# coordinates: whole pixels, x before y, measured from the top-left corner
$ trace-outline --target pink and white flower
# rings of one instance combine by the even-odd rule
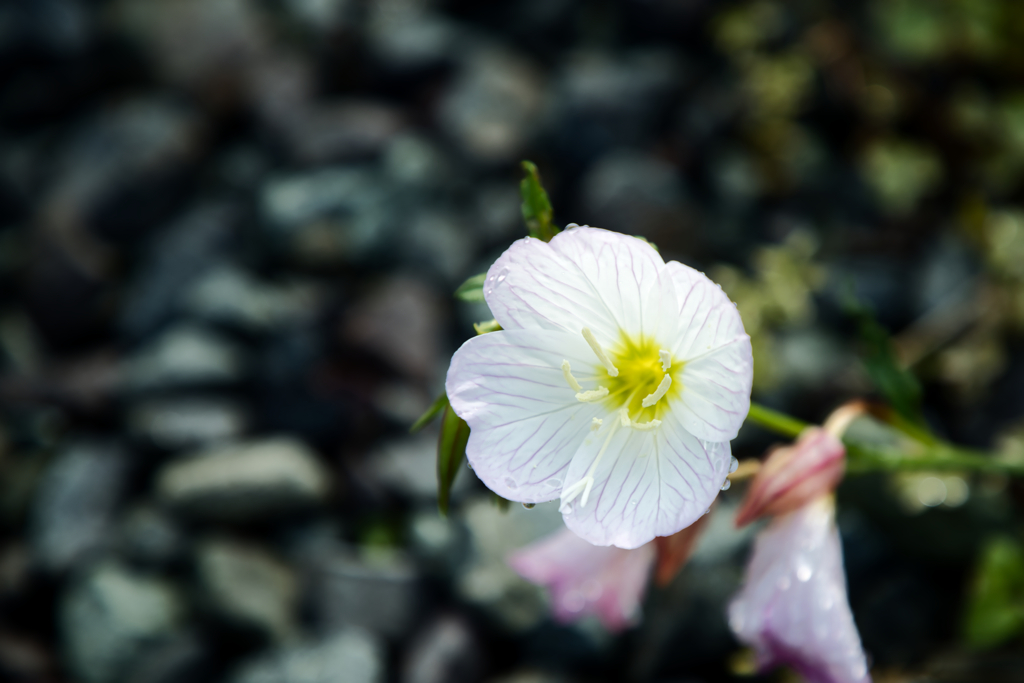
[[[454,354],[445,385],[453,409],[471,428],[466,457],[486,486],[505,498],[530,504],[559,498],[567,526],[592,544],[636,548],[659,536],[672,535],[704,514],[723,485],[733,460],[729,446],[748,412],[752,373],[751,347],[734,304],[705,275],[677,262],[664,262],[656,250],[643,240],[599,229],[579,226],[558,234],[549,244],[531,237],[516,242],[488,269],[484,296],[502,330],[470,339]]]
[[[554,616],[559,622],[570,623],[588,615],[595,615],[610,631],[622,630],[636,621],[639,616],[639,607],[649,579],[656,552],[652,543],[633,550],[591,545],[567,529],[563,529],[517,551],[508,560],[509,565],[524,578],[548,589]]]
[[[805,677],[809,683],[870,683],[866,659],[848,602],[840,541],[834,518],[834,504],[832,496],[823,496],[796,511],[774,519],[770,526],[757,537],[743,587],[729,606],[729,625],[738,638],[755,649],[760,669],[765,670],[778,665],[788,665]]]

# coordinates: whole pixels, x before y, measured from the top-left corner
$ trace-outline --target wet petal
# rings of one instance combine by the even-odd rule
[[[638,615],[640,602],[649,579],[654,556],[653,546],[647,545],[634,550],[592,545],[568,530],[564,529],[514,553],[509,559],[509,564],[515,571],[528,580],[548,588],[555,618],[563,622],[571,622],[591,614],[596,615],[610,630],[620,630],[630,624]]]
[[[762,671],[778,665],[789,665],[813,683],[863,683],[871,681],[866,660],[848,602],[839,536],[834,521],[834,503],[827,495],[788,515],[778,518],[757,538],[743,588],[729,606],[729,623],[738,639],[754,648]]]
[[[578,334],[584,326],[591,329],[603,346],[618,341],[620,329],[632,334],[641,333],[645,315],[653,322],[657,319],[662,302],[659,297],[645,296],[652,289],[660,291],[659,274],[664,268],[663,260],[650,245],[636,238],[595,228],[579,227],[562,232],[549,243],[530,238],[516,241],[489,269],[484,286],[485,299],[496,319],[506,329],[537,329],[560,330]]]
[[[568,359],[576,378],[586,391],[595,389],[593,353],[581,336],[559,332],[514,330],[493,332],[470,339],[454,355],[447,377],[446,390],[453,410],[469,424],[471,431],[467,448],[467,457],[476,474],[492,490],[507,499],[524,502],[542,502],[558,497],[571,457],[590,429],[592,418],[603,413],[600,404],[580,402],[567,382],[561,366]]]
[[[589,542],[599,545],[613,545],[623,548],[635,548],[659,536],[671,535],[690,525],[707,511],[725,481],[731,456],[728,442],[702,442],[683,429],[674,415],[666,414],[660,426],[650,432],[621,427],[612,435],[605,451],[593,473],[594,482],[586,505],[577,497],[563,513],[567,526]],[[565,481],[566,489],[586,476],[608,437],[607,428],[589,434],[572,460]]]

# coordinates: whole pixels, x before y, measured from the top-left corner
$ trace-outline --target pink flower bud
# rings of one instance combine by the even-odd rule
[[[757,537],[742,589],[733,599],[728,610],[729,625],[739,640],[754,648],[761,672],[781,664],[791,666],[810,683],[871,683],[867,662],[848,602],[839,535],[834,522],[834,504],[830,495],[813,501],[801,509],[776,519]]]
[[[648,582],[655,557],[654,545],[649,543],[637,549],[627,550],[611,546],[593,546],[566,528],[515,552],[508,559],[509,565],[524,578],[548,589],[555,618],[564,623],[575,621],[589,615],[596,615],[609,630],[618,631],[632,624],[639,615],[639,605]]]
[[[801,507],[808,502],[833,491],[843,475],[845,467],[845,448],[840,440],[824,429],[817,427],[808,427],[793,445],[776,448],[771,452],[752,482],[736,519],[736,526],[741,527],[763,516],[784,514]]]

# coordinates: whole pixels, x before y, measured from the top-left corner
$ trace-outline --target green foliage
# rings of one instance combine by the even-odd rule
[[[893,409],[904,419],[913,424],[921,424],[920,408],[921,398],[921,388],[915,376],[899,362],[888,331],[876,320],[871,310],[854,298],[851,293],[846,303],[847,312],[857,320],[862,349],[861,357],[870,378],[875,387]]]
[[[454,294],[455,298],[467,302],[481,302],[485,301],[483,290],[483,284],[486,278],[486,273],[481,273],[467,279],[464,283],[458,287]]]
[[[1024,632],[1024,550],[1017,541],[1005,537],[997,537],[988,541],[982,549],[973,581],[969,588],[968,603],[962,632],[969,646],[978,649],[993,648]]]
[[[559,231],[553,224],[553,211],[547,193],[541,183],[536,165],[529,161],[524,160],[521,165],[526,174],[520,184],[520,191],[522,199],[522,213],[529,235],[547,242],[551,240]]]
[[[446,516],[448,512],[451,488],[465,457],[465,451],[470,433],[469,425],[453,411],[445,396],[445,404],[438,444],[437,471],[438,485],[438,503],[441,514]]]
[[[419,431],[428,424],[441,413],[444,409],[448,407],[449,403],[446,395],[442,393],[432,404],[423,415],[418,418],[410,429],[410,433],[415,433]]]

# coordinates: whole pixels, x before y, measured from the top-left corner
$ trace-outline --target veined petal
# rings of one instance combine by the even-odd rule
[[[744,334],[696,359],[686,362],[681,377],[683,389],[673,407],[684,427],[698,438],[713,441],[724,441],[734,439],[750,408],[750,396],[752,384],[752,351],[749,337]]]
[[[565,473],[573,454],[590,430],[592,418],[604,414],[600,404],[577,401],[575,391],[567,382],[562,367],[563,360],[569,360],[576,378],[586,390],[595,390],[593,354],[581,335],[537,330],[512,330],[489,333],[470,339],[454,354],[446,382],[446,390],[453,410],[469,424],[471,432],[467,446],[467,457],[476,474],[491,490],[508,499],[523,502],[543,502],[558,497]]]
[[[830,496],[826,496],[774,521],[756,540],[743,587],[729,605],[729,623],[737,638],[755,649],[762,671],[780,664],[790,665],[812,683],[870,683],[866,659],[848,602],[840,541],[834,521],[834,505]]]
[[[641,598],[648,582],[655,553],[652,544],[633,550],[595,546],[580,538],[566,528],[515,552],[508,560],[509,565],[526,580],[548,587],[556,620],[571,622],[593,613],[611,630],[620,630],[628,625],[637,615]]]
[[[675,284],[677,298],[679,303],[680,331],[672,350],[675,357],[688,361],[701,357],[742,337],[746,337],[741,318],[735,305],[725,294],[719,286],[702,273],[675,261],[670,261],[666,266]]]
[[[584,539],[597,545],[613,545],[623,548],[635,548],[659,536],[671,535],[690,525],[707,511],[725,481],[731,454],[728,442],[711,443],[699,440],[683,428],[675,416],[669,412],[656,429],[645,432],[623,427],[613,434],[592,475],[594,479],[586,506],[578,496],[563,513],[567,526]],[[606,428],[588,435],[573,459],[565,479],[566,489],[587,475],[608,438]]]
[[[650,245],[636,238],[595,228],[579,227],[559,233],[549,244],[533,238],[517,240],[489,269],[484,285],[485,299],[496,319],[506,329],[536,329],[561,330],[578,335],[583,327],[590,328],[603,346],[617,342],[621,329],[629,334],[641,334],[645,315],[654,319],[661,304],[660,297],[645,296],[653,288],[661,288],[657,281],[665,263]]]

